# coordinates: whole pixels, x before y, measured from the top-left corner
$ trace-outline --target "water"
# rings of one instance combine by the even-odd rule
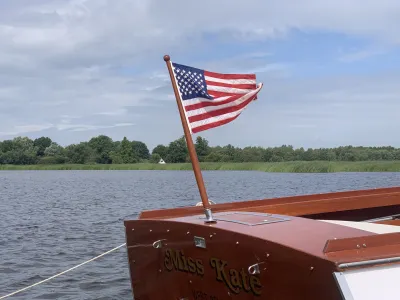
[[[194,205],[200,201],[193,173],[182,171],[2,171],[0,175],[0,297],[16,290],[32,284],[60,272],[111,249],[125,242],[123,219],[136,219],[141,210]],[[395,186],[400,185],[400,173],[344,173],[322,174],[274,174],[259,172],[203,172],[210,199],[218,203],[292,195]],[[7,299],[15,300],[30,299],[57,299],[61,300],[92,299],[132,299],[125,247],[117,251],[50,281]]]

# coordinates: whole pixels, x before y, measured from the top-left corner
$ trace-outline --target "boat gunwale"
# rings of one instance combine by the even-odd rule
[[[327,193],[304,195],[299,195],[282,197],[240,201],[215,204],[211,206],[213,212],[224,212],[233,210],[240,211],[264,212],[281,214],[293,216],[304,216],[325,213],[375,208],[382,207],[397,206],[400,210],[400,187],[385,188],[350,191],[344,191]],[[171,218],[201,214],[203,211],[203,207],[189,206],[184,207],[149,210],[142,211],[139,216],[140,219],[157,219]]]

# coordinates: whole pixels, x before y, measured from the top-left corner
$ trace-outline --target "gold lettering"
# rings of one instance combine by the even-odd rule
[[[174,251],[175,250],[171,250],[173,264],[176,270],[180,270],[180,272],[183,268],[183,264],[181,259],[180,258],[180,250]]]
[[[230,280],[230,278],[228,278],[225,271],[225,267],[227,264],[227,262],[214,258],[212,258],[210,262],[212,267],[215,268],[216,272],[217,280],[222,281],[227,285],[230,290],[236,294],[240,293],[240,289],[233,286]]]
[[[164,265],[165,267],[168,271],[172,271],[173,267],[171,264],[171,250],[169,249],[167,249],[164,260]]]
[[[240,272],[242,280],[243,288],[246,292],[249,292],[251,290],[248,284],[248,278],[247,274],[246,274],[244,269],[242,268]]]
[[[261,295],[261,290],[257,290],[257,289],[261,289],[262,287],[261,283],[258,277],[252,276],[250,278],[250,285],[252,290],[254,294],[258,296]]]
[[[188,268],[187,260],[182,251],[181,254],[181,258],[183,262],[183,271],[184,269],[187,273],[189,271]]]
[[[193,258],[189,257],[187,260],[188,265],[189,269],[189,272],[194,273],[196,272],[196,266],[195,262]]]
[[[261,295],[262,286],[259,278],[253,275],[249,276],[243,268],[239,271],[235,269],[229,269],[229,277],[227,276],[227,272],[226,268],[228,264],[227,262],[216,258],[211,258],[210,263],[211,267],[215,270],[216,278],[219,282],[224,282],[229,289],[235,294],[239,294],[242,289],[246,292],[251,293],[257,296]]]
[[[223,269],[227,263],[226,261],[220,261],[219,259],[215,258],[211,258],[210,263],[212,267],[216,270],[216,279],[219,281],[224,281],[223,278]]]
[[[217,258],[210,258],[209,262],[212,269],[215,269],[215,278],[216,280],[224,283],[234,294],[238,294],[243,290],[244,292],[251,293],[256,296],[260,296],[262,292],[262,284],[258,276],[248,274],[244,268],[241,268],[240,271],[233,268],[229,269],[228,266],[228,262]],[[165,268],[169,271],[173,271],[173,270],[195,274],[202,276],[205,274],[205,268],[201,259],[195,259],[189,256],[185,256],[182,250],[167,249],[165,253],[164,264]],[[198,294],[195,298],[199,298]]]
[[[232,286],[240,288],[242,288],[242,285],[240,279],[239,273],[238,271],[234,269],[230,269],[229,274],[230,272],[230,280],[232,284]]]
[[[202,260],[198,259],[195,260],[191,257],[186,257],[183,251],[181,250],[167,249],[165,253],[164,261],[164,265],[167,270],[171,271],[175,269],[176,271],[189,272],[194,274],[196,273],[201,276],[204,275],[204,268]]]
[[[197,273],[198,275],[203,276],[204,274],[204,268],[202,260],[198,259],[196,259]]]

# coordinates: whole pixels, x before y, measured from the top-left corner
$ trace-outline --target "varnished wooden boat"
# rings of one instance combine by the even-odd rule
[[[390,188],[385,188],[327,193],[322,194],[306,195],[277,198],[255,200],[218,204],[212,206],[213,212],[240,211],[270,213],[301,217],[312,219],[326,219],[352,221],[371,221],[387,224],[400,225],[400,187],[394,187]],[[203,208],[194,206],[179,208],[147,211],[141,212],[140,219],[147,219],[172,218],[199,214],[203,214]]]
[[[136,300],[169,299],[271,299],[279,300],[302,299],[312,300],[317,299],[335,300],[347,299],[395,299],[400,293],[399,285],[400,271],[400,187],[360,191],[354,191],[218,204],[212,206],[214,222],[208,222],[199,207],[192,207],[147,211],[143,212],[137,220],[125,221],[128,256],[133,294]]]
[[[175,95],[203,207],[196,206],[147,211],[142,212],[138,220],[125,220],[126,241],[131,282],[134,299],[139,300],[198,300],[252,299],[279,300],[345,300],[400,299],[400,187],[255,200],[211,205],[208,199],[197,158],[171,65],[169,56],[165,56]]]

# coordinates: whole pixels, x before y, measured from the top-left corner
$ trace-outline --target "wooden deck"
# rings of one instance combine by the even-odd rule
[[[357,221],[361,221],[395,215],[400,215],[400,187],[394,187],[392,188],[385,188],[365,190],[306,195],[245,201],[215,204],[211,206],[214,213],[218,212],[233,211],[242,211],[279,214],[291,216],[299,216],[312,219],[327,219]],[[147,211],[142,212],[139,219],[161,219],[172,218],[195,215],[203,213],[203,208],[194,206],[188,207]],[[390,219],[378,222],[396,225],[399,225],[399,221]]]

